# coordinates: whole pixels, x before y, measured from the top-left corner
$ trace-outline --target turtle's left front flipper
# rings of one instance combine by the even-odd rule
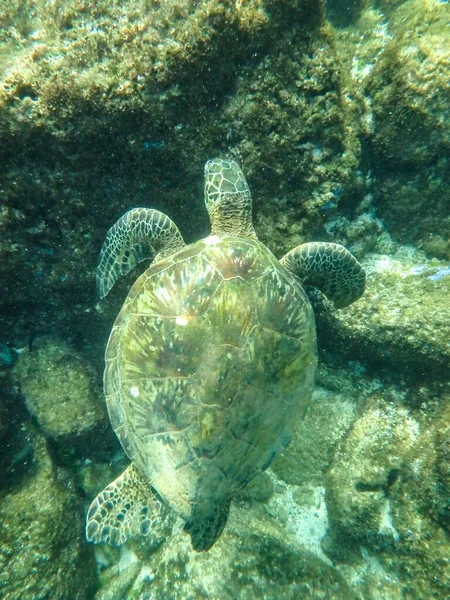
[[[365,272],[361,265],[353,255],[341,245],[327,242],[313,242],[300,245],[288,252],[279,262],[304,284],[316,287],[330,300],[334,303],[335,308],[342,308],[352,303],[363,295],[365,287]]]
[[[87,540],[96,543],[104,542],[114,546],[122,545],[131,537],[148,534],[152,528],[159,522],[161,517],[162,505],[146,482],[132,463],[118,478],[107,486],[93,501],[88,512],[86,526],[86,534]]]
[[[101,299],[106,296],[118,278],[127,274],[140,262],[151,257],[155,262],[178,251],[186,245],[178,228],[168,216],[154,209],[140,208],[134,208],[121,217],[107,232],[105,241],[102,247],[96,274],[97,280],[97,289]]]

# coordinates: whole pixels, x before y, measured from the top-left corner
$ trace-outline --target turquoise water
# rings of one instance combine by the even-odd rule
[[[448,3],[436,0],[319,1],[313,0],[58,2],[0,2],[0,381],[0,598],[11,600],[66,599],[293,599],[424,600],[450,597],[450,403],[450,233],[449,126],[450,12]],[[109,277],[108,295],[99,283]],[[277,261],[299,246],[290,259]]]

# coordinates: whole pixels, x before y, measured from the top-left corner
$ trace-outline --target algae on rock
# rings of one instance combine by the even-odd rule
[[[285,482],[302,486],[324,485],[325,475],[337,444],[350,426],[353,420],[356,407],[355,398],[350,398],[344,394],[329,389],[316,387],[313,397],[303,421],[299,426],[290,444],[275,461],[272,466],[272,470]],[[323,371],[323,367],[319,367],[319,371]]]
[[[394,402],[390,403],[374,398],[365,408],[361,417],[357,419],[345,440],[336,451],[328,477],[327,503],[334,526],[354,539],[365,539],[376,545],[380,537],[387,536],[395,540],[398,536],[390,519],[389,489],[396,482],[407,455],[419,435],[419,427],[404,408],[397,407]]]
[[[405,597],[420,600],[445,597],[450,587],[448,520],[448,475],[445,471],[445,462],[441,462],[449,441],[448,415],[449,411],[448,396],[444,396],[442,409],[435,414],[419,413],[413,415],[401,405],[398,397],[390,403],[375,397],[368,404],[335,454],[329,474],[327,501],[331,526],[329,536],[324,543],[325,550],[339,565],[339,569],[346,579],[376,560],[378,571],[390,579],[393,573],[396,591],[394,597]],[[368,599],[373,597],[368,590]]]
[[[356,600],[357,596],[346,581],[329,563],[324,556],[308,550],[302,545],[302,534],[296,534],[295,512],[290,515],[288,510],[293,508],[292,499],[288,501],[289,493],[279,490],[268,510],[265,505],[258,502],[241,506],[237,503],[232,507],[228,526],[216,544],[206,553],[194,552],[180,522],[175,528],[175,533],[158,547],[148,548],[144,539],[132,541],[118,551],[104,553],[102,548],[96,549],[99,563],[108,567],[100,573],[102,585],[94,600],[159,600],[166,597],[175,600],[220,598],[224,600],[264,598],[270,600],[308,598],[312,600],[318,600],[329,595],[340,600]],[[283,512],[280,505],[286,505],[286,516],[279,521],[273,514],[281,516]]]

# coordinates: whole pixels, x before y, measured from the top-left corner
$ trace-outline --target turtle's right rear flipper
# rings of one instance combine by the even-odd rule
[[[230,508],[230,499],[211,514],[207,519],[195,519],[195,515],[186,524],[184,528],[190,535],[193,549],[198,552],[206,551],[210,549],[220,536],[227,522]]]
[[[118,478],[107,486],[95,499],[90,506],[87,517],[86,530],[87,540],[96,543],[104,542],[114,546],[122,545],[131,537],[148,534],[151,528],[155,526],[160,520],[162,507],[161,503],[154,494],[151,488],[133,465],[132,463]]]

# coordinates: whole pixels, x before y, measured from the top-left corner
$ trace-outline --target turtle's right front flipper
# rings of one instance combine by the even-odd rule
[[[140,262],[148,258],[158,260],[174,253],[186,245],[179,230],[172,220],[163,213],[152,209],[142,208],[136,208],[129,211],[118,220],[109,230],[100,253],[99,264],[97,268],[97,289],[101,298],[105,297],[119,277],[125,275]]]
[[[151,488],[133,465],[132,463],[118,478],[107,486],[93,501],[88,512],[86,526],[86,540],[96,543],[104,542],[114,546],[122,545],[131,537],[136,537],[140,535],[148,535],[151,529],[160,522],[163,509],[161,501],[156,497]]]
[[[365,271],[357,260],[346,248],[339,244],[323,242],[310,242],[296,247],[281,258],[280,263],[304,284],[316,287],[330,300],[334,303],[335,308],[343,308],[360,298],[364,292],[365,286]]]

